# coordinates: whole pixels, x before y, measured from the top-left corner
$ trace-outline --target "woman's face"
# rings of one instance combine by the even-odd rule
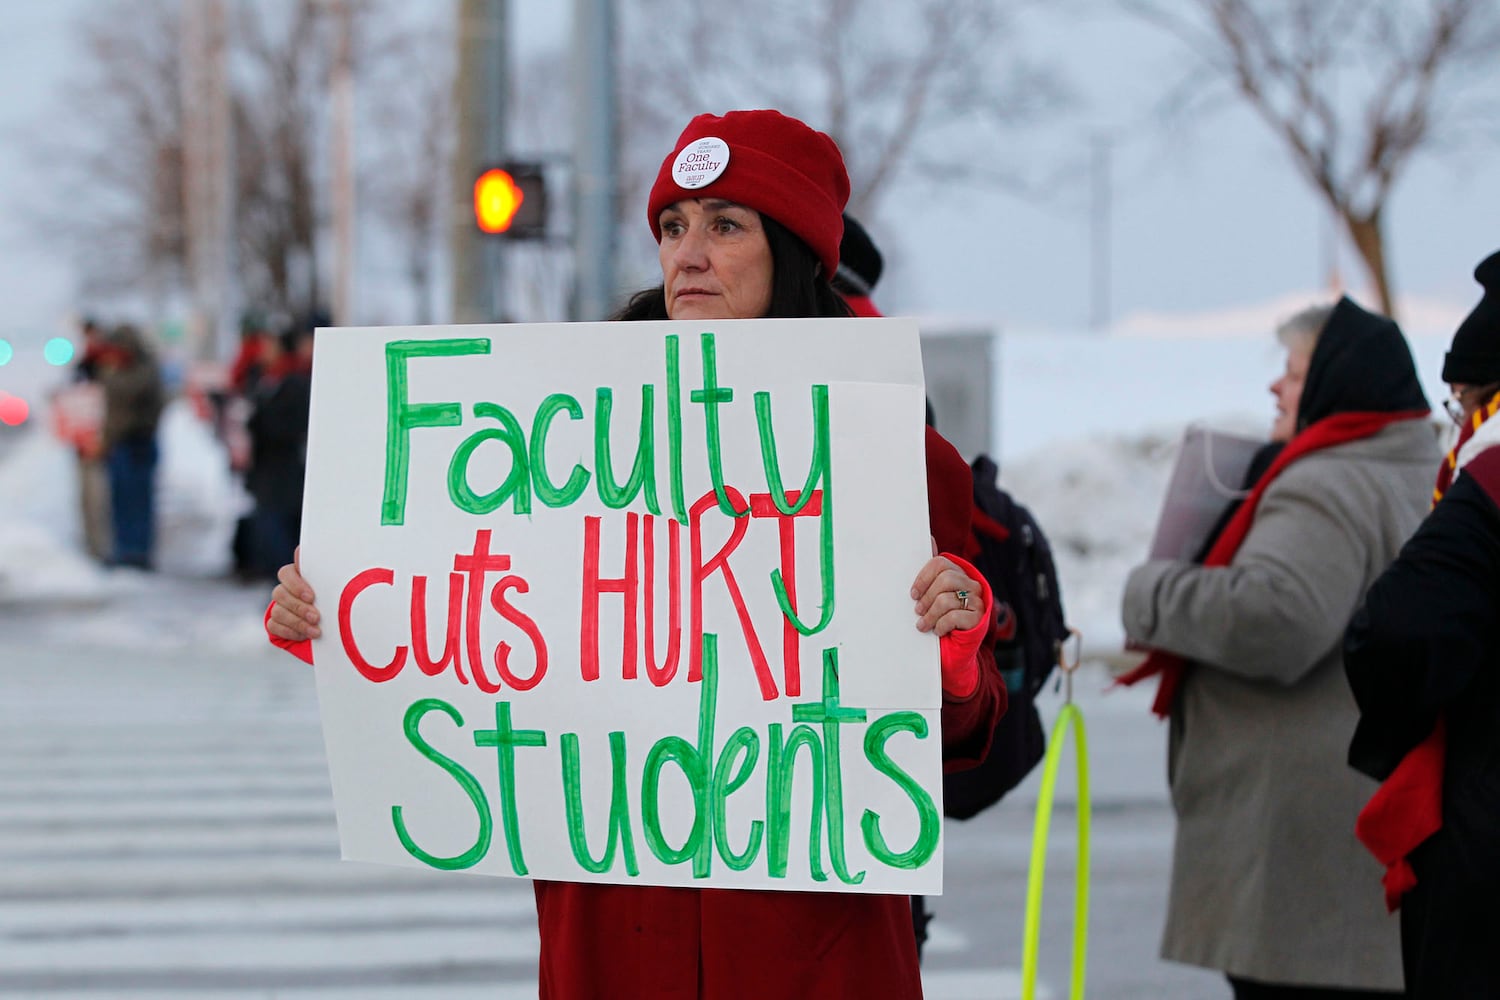
[[[1304,347],[1290,347],[1288,351],[1283,374],[1268,387],[1276,399],[1276,415],[1271,432],[1271,441],[1288,442],[1295,435],[1298,409],[1310,362],[1311,351]]]
[[[659,218],[661,237],[659,250],[667,312],[670,319],[711,319],[756,318],[766,315],[771,301],[773,258],[760,215],[755,210],[721,199],[684,199],[664,209]]]

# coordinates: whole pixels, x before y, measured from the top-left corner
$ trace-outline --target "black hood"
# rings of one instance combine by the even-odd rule
[[[1366,311],[1345,296],[1337,304],[1317,340],[1299,404],[1297,426],[1299,431],[1326,417],[1345,412],[1396,412],[1429,410],[1408,345],[1395,321]]]

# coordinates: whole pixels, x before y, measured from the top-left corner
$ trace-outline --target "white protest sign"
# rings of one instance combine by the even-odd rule
[[[343,854],[348,859],[560,880],[694,886],[934,893],[941,891],[941,701],[936,638],[917,632],[909,585],[930,554],[924,466],[922,377],[916,328],[910,321],[861,319],[327,329],[317,333],[301,561],[324,614],[324,636],[313,645],[318,689]]]

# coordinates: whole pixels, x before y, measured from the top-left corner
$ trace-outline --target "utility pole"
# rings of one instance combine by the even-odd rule
[[[1094,135],[1091,145],[1091,293],[1090,326],[1095,329],[1105,329],[1111,321],[1111,161],[1111,141],[1103,135]]]
[[[355,243],[354,110],[354,17],[353,0],[329,0],[336,38],[330,83],[332,103],[331,114],[332,140],[332,208],[334,269],[332,299],[332,320],[335,325],[351,325],[356,248]]]
[[[459,0],[458,55],[455,101],[457,130],[452,175],[454,201],[450,235],[452,266],[452,321],[457,323],[492,322],[502,318],[498,292],[501,286],[502,246],[479,231],[474,222],[472,206],[473,185],[482,168],[498,162],[506,155],[505,115],[509,98],[506,22],[507,0]]]
[[[576,0],[574,18],[574,144],[575,187],[574,244],[576,282],[573,307],[574,320],[593,321],[604,319],[611,310],[616,292],[614,285],[614,233],[616,221],[617,131],[615,91],[614,0]]]
[[[213,360],[221,354],[220,334],[226,329],[232,232],[230,103],[227,76],[227,17],[224,0],[204,0],[183,4],[179,47],[183,133],[182,160],[186,255],[191,301],[185,336],[188,356],[194,361]]]

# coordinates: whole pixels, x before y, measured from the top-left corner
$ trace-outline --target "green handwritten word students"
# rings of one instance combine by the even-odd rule
[[[540,997],[651,1000],[662,998],[918,998],[922,994],[909,902],[906,896],[658,887],[535,881],[540,937]],[[663,161],[648,201],[647,220],[659,243],[662,284],[635,294],[615,319],[714,320],[767,317],[846,317],[851,312],[832,287],[850,184],[840,151],[828,136],[771,109],[694,117]],[[963,559],[969,544],[972,486],[968,467],[954,448],[928,428],[926,446],[929,529],[937,554],[918,570],[911,589],[918,629],[940,637],[943,699],[941,720],[946,769],[969,767],[983,757],[1005,704],[1005,692],[991,654],[995,618],[991,596],[979,573]],[[298,645],[320,634],[313,590],[294,564],[282,568],[266,623],[273,642],[306,654]]]

